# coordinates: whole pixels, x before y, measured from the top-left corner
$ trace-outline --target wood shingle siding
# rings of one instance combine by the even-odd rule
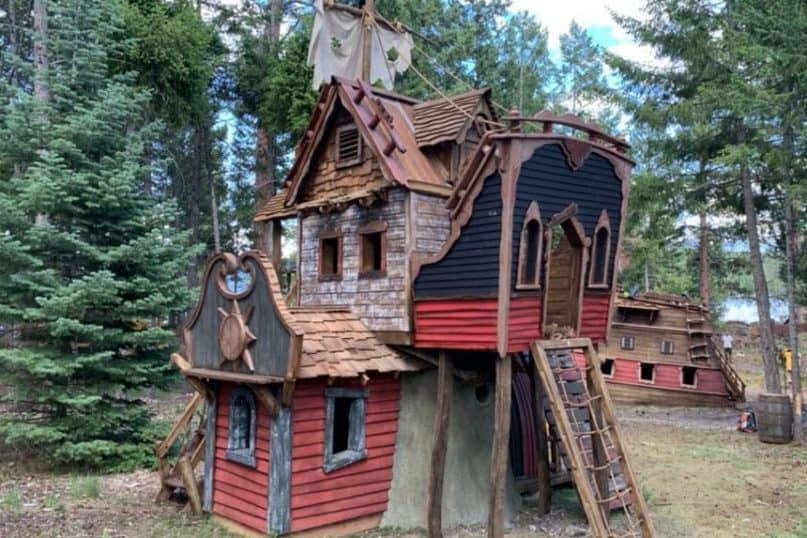
[[[391,376],[371,378],[367,388],[365,440],[367,455],[365,459],[326,474],[323,470],[325,427],[325,389],[328,385],[324,378],[301,381],[296,385],[293,409],[291,515],[292,519],[291,530],[295,532],[350,520],[358,517],[382,513],[386,509],[389,489],[392,477],[393,455],[397,430],[400,395],[399,381]],[[359,380],[339,381],[335,386],[361,388]]]
[[[214,476],[213,513],[223,516],[249,528],[262,532],[266,531],[267,495],[270,449],[270,426],[271,420],[265,407],[259,404],[256,409],[256,448],[255,453],[256,467],[249,467],[227,459],[226,455],[229,430],[229,408],[230,396],[234,387],[230,384],[223,384],[218,394],[217,407]]]
[[[420,255],[429,255],[439,252],[448,236],[450,228],[450,218],[445,199],[441,197],[412,192],[410,201],[415,207],[415,251]]]
[[[473,214],[459,237],[442,260],[437,263],[423,266],[415,282],[416,297],[461,297],[495,295],[498,288],[499,258],[499,244],[500,240],[502,203],[501,194],[501,177],[497,172],[486,179],[481,191],[474,204]]]
[[[409,300],[406,282],[408,278],[408,260],[406,250],[406,191],[400,187],[389,191],[389,203],[375,205],[366,209],[354,203],[342,212],[327,214],[312,214],[302,219],[302,238],[300,290],[300,304],[305,306],[322,305],[348,305],[370,329],[376,331],[408,331],[410,327],[408,311]],[[363,224],[375,221],[386,222],[386,275],[377,277],[360,277],[360,235],[358,231]],[[319,264],[318,238],[321,232],[328,229],[338,229],[342,235],[342,271],[340,280],[320,281],[318,272]]]

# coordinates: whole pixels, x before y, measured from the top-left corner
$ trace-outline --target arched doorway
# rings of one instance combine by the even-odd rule
[[[583,287],[583,270],[586,264],[587,240],[582,226],[575,217],[569,216],[551,224],[547,232],[547,243],[548,251],[544,305],[543,330],[565,332],[570,329],[577,335],[580,329],[580,312]]]

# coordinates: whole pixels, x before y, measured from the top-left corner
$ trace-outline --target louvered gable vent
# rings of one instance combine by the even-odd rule
[[[361,162],[362,150],[362,139],[355,124],[348,124],[338,128],[336,138],[337,152],[336,167],[342,167],[351,166]]]

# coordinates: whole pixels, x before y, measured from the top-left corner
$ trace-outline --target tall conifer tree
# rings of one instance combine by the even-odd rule
[[[44,74],[49,99],[33,94],[29,86],[4,87],[0,94],[11,96],[0,104],[0,204],[0,321],[12,331],[11,347],[0,348],[0,368],[13,388],[8,398],[15,403],[14,412],[0,421],[0,434],[6,442],[22,444],[52,462],[92,466],[125,467],[149,461],[153,438],[149,436],[150,417],[139,394],[144,388],[164,383],[172,371],[165,358],[174,334],[165,321],[188,306],[189,297],[182,277],[191,255],[186,245],[186,235],[174,232],[175,206],[170,200],[144,191],[151,172],[144,155],[158,127],[142,121],[150,94],[135,88],[133,77],[108,72],[110,63],[121,51],[122,8],[118,2],[42,1],[47,19],[47,68]],[[34,66],[20,57],[18,61],[31,81]]]

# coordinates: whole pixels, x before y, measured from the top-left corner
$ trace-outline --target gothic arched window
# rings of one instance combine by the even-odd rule
[[[540,289],[541,265],[541,260],[543,245],[543,225],[541,221],[540,211],[537,203],[533,201],[529,206],[525,215],[522,227],[519,250],[517,284],[517,289]]]
[[[610,226],[607,211],[603,210],[594,231],[592,246],[591,261],[589,275],[589,287],[608,287],[608,271],[610,259],[610,245],[611,241],[610,232]]]

